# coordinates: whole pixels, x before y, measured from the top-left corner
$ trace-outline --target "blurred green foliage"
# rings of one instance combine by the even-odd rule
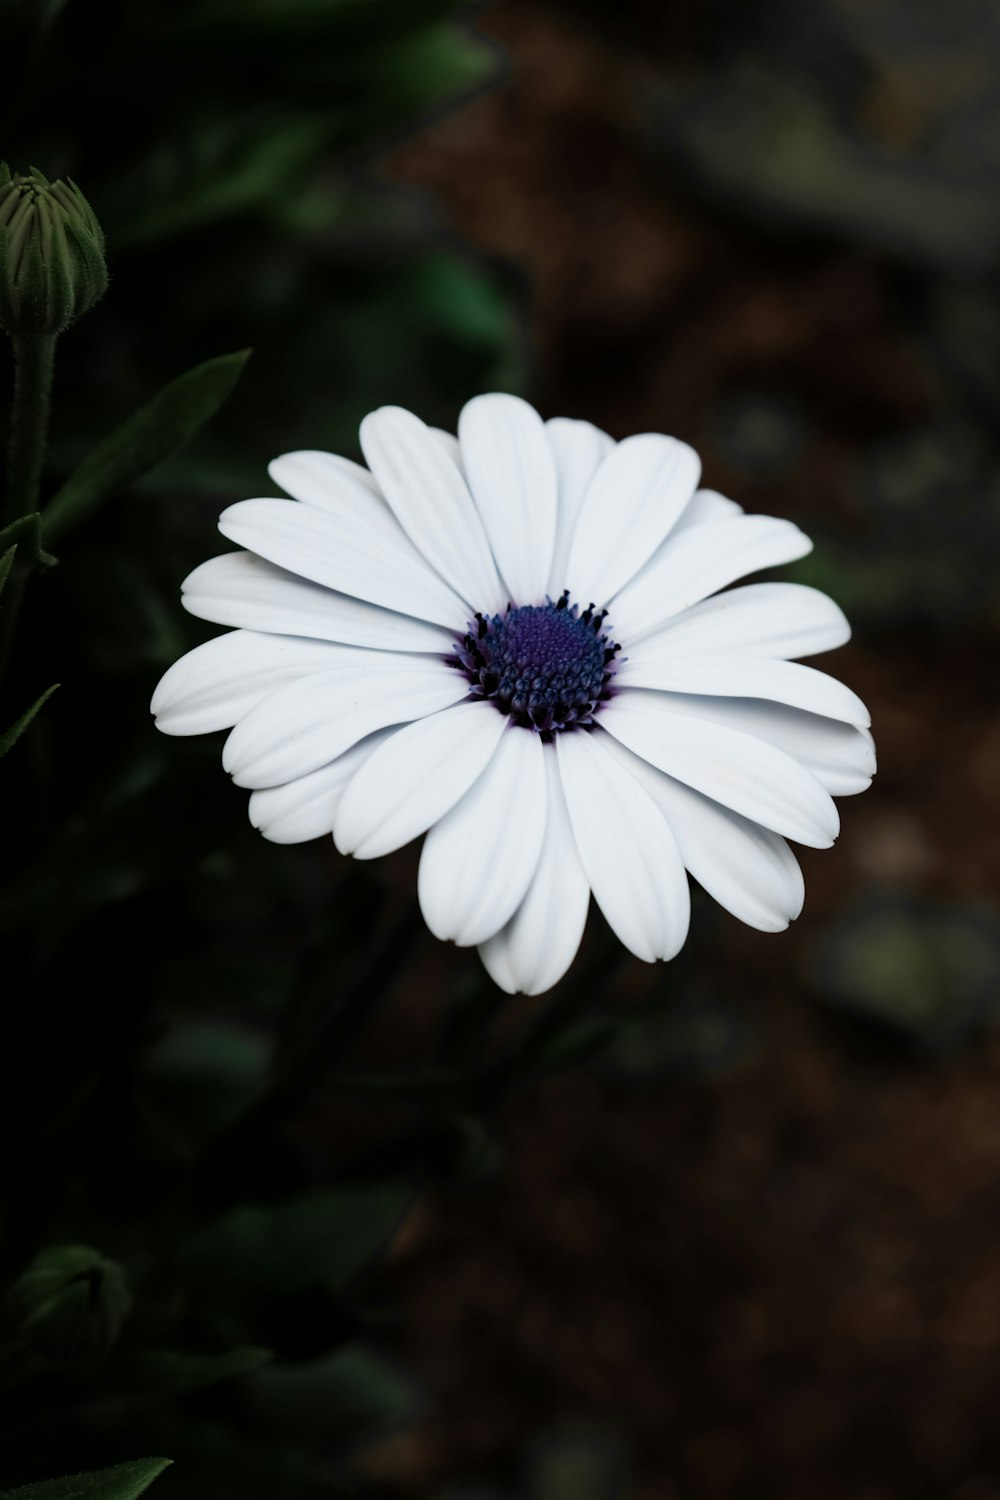
[[[1000,1019],[1000,931],[990,910],[943,905],[886,892],[868,893],[839,916],[814,944],[807,963],[807,978],[830,1007],[894,1044],[930,1055],[947,1054],[980,1037]]]
[[[56,428],[57,449],[72,458],[91,445],[102,413],[127,410],[194,361],[252,343],[259,363],[213,443],[157,484],[241,492],[260,481],[265,457],[297,443],[353,449],[359,417],[374,404],[423,392],[427,417],[450,418],[470,387],[511,376],[509,312],[493,281],[442,241],[425,206],[378,188],[362,170],[373,151],[423,114],[486,82],[497,71],[492,53],[457,22],[455,0],[330,0],[246,5],[111,3],[98,16],[71,2],[58,10],[21,0],[25,48],[34,35],[40,61],[4,99],[2,127],[10,156],[44,159],[51,174],[83,177],[106,234],[114,291],[98,326],[82,327],[62,354],[60,389],[74,394]]]
[[[816,278],[821,307],[801,308],[806,359],[798,381],[785,381],[780,370],[757,371],[715,406],[713,427],[722,457],[750,479],[809,478],[802,437],[825,435],[849,463],[856,510],[852,526],[837,525],[804,495],[803,516],[818,546],[796,575],[834,594],[859,629],[947,627],[977,618],[1000,619],[1000,589],[991,559],[1000,540],[1000,450],[995,435],[1000,394],[1000,298],[995,280],[1000,244],[1000,96],[997,84],[1000,26],[996,7],[976,0],[946,5],[909,0],[818,0],[805,7],[781,0],[748,7],[735,0],[707,0],[693,7],[696,64],[681,70],[667,63],[645,92],[643,122],[652,149],[751,257],[798,277],[806,267],[841,264],[828,281]],[[874,345],[890,333],[909,342],[908,360]],[[816,313],[829,349],[814,349],[804,328]],[[874,298],[882,300],[890,327],[872,328]],[[850,357],[850,329],[857,330],[853,356],[873,369],[837,367]]]
[[[409,1383],[379,1351],[380,1314],[364,1304],[363,1278],[413,1205],[412,1161],[383,1169],[280,1130],[305,1096],[267,1126],[240,1135],[240,1121],[324,1031],[334,1059],[362,1023],[367,945],[385,910],[385,889],[363,872],[332,901],[328,851],[265,848],[219,777],[218,746],[160,741],[147,712],[161,670],[208,632],[180,610],[179,582],[195,563],[222,549],[214,519],[225,504],[269,486],[264,466],[275,453],[302,445],[355,451],[358,419],[375,405],[399,400],[447,426],[471,391],[518,383],[516,308],[498,277],[448,241],[430,205],[378,184],[372,158],[415,122],[489,82],[498,67],[456,0],[115,0],[97,11],[76,1],[10,0],[0,8],[0,47],[19,62],[0,98],[0,149],[11,161],[81,181],[105,232],[111,287],[102,305],[60,341],[42,512],[49,566],[31,576],[0,708],[3,729],[54,680],[63,690],[3,735],[2,819],[0,1101],[18,1151],[5,1155],[0,1209],[0,1287],[9,1288],[0,1331],[0,1474],[8,1484],[88,1470],[23,1492],[45,1500],[127,1500],[161,1471],[164,1459],[93,1469],[144,1452],[165,1452],[177,1465],[156,1486],[165,1497],[326,1496],[353,1489],[344,1462],[359,1439],[405,1419],[414,1404]],[[30,518],[2,539],[3,569],[40,539]],[[10,363],[0,361],[0,412],[9,411]]]

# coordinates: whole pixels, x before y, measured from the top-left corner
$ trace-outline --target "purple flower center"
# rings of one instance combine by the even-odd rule
[[[517,725],[535,730],[548,739],[557,731],[589,726],[600,704],[610,697],[618,646],[603,628],[607,610],[595,611],[593,603],[581,613],[577,605],[570,603],[568,590],[557,600],[541,605],[508,606],[506,612],[488,617],[479,612],[468,624],[468,633],[456,641],[455,653],[448,661],[467,675],[474,697],[490,700]]]

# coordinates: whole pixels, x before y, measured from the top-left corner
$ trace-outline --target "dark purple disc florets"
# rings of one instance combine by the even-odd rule
[[[448,660],[465,673],[472,687],[472,696],[490,700],[517,725],[537,731],[547,738],[559,730],[588,727],[601,702],[610,697],[615,658],[620,649],[603,629],[607,610],[596,611],[592,603],[582,614],[576,604],[570,604],[568,589],[558,600],[539,605],[508,606],[506,612],[488,617],[479,612],[468,624],[468,633],[456,641],[455,655]]]

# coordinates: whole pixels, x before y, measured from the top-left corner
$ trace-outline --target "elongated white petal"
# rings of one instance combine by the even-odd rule
[[[429,430],[459,470],[464,476],[464,470],[462,462],[460,443],[456,435],[442,429],[430,426]]]
[[[712,490],[702,489],[695,493],[673,529],[674,536],[691,527],[708,522],[734,518],[743,514],[743,508],[736,502]]]
[[[468,686],[461,674],[429,659],[370,652],[364,664],[302,678],[258,703],[232,730],[223,749],[223,765],[238,785],[254,789],[275,786],[308,773],[333,760],[366,735],[389,725],[405,723],[450,706],[466,695]]]
[[[707,655],[695,658],[657,657],[643,652],[639,651],[622,665],[616,675],[616,685],[713,696],[761,698],[864,727],[870,725],[870,716],[861,699],[837,679],[816,669],[795,663],[738,656]]]
[[[591,481],[601,463],[614,446],[613,439],[590,422],[554,417],[545,423],[545,428],[556,463],[558,483],[557,522],[552,562],[549,576],[548,593],[556,599],[567,586],[567,567],[571,543],[584,497]]]
[[[629,646],[629,658],[633,661],[664,656],[702,656],[712,653],[792,659],[835,649],[850,640],[850,627],[843,613],[833,600],[815,588],[786,581],[745,585],[705,599],[668,621],[662,629]]]
[[[453,648],[454,634],[437,625],[376,606],[310,582],[243,550],[210,559],[194,570],[182,584],[182,602],[191,615],[220,624],[238,626],[268,633],[289,634],[376,649],[446,654]]]
[[[661,770],[746,817],[786,837],[813,847],[830,847],[839,830],[839,817],[832,799],[812,773],[792,757],[766,741],[724,724],[673,713],[668,695],[627,688],[603,708],[600,724],[630,749]]]
[[[355,523],[291,501],[254,499],[235,503],[220,516],[219,529],[228,539],[282,568],[327,587],[377,605],[454,628],[460,628],[467,620],[467,609],[458,595],[430,568],[389,515],[384,525]]]
[[[544,749],[548,796],[548,809],[543,844],[536,872],[521,903],[509,923],[478,949],[485,966],[494,981],[509,993],[540,994],[554,986],[570,967],[582,940],[589,904],[590,888],[578,854],[563,793],[554,745]]]
[[[440,441],[417,416],[399,407],[384,407],[366,416],[360,427],[361,444],[370,468],[398,521],[420,553],[469,605],[471,610],[496,611],[505,601],[487,537],[464,478]]]
[[[459,704],[409,724],[394,733],[366,762],[347,788],[337,814],[334,840],[340,852],[364,859],[376,857],[406,845],[446,814],[481,775],[493,754],[508,722],[492,703],[480,701]]]
[[[195,735],[231,727],[260,700],[291,681],[341,663],[357,661],[360,654],[352,648],[319,641],[263,634],[239,629],[215,638],[189,651],[167,670],[154,692],[150,706],[160,730],[171,735]]]
[[[557,739],[558,765],[573,833],[583,868],[598,905],[619,939],[633,954],[647,962],[673,958],[684,944],[690,919],[690,894],[685,870],[671,829],[647,793],[606,751],[599,734],[567,733]]]
[[[778,704],[757,699],[723,698],[671,693],[659,695],[669,704],[671,713],[716,723],[756,736],[792,756],[809,770],[832,796],[855,795],[868,787],[876,770],[876,759],[873,739],[869,730]],[[658,696],[643,692],[643,699]]]
[[[546,594],[556,531],[557,481],[555,462],[542,420],[530,405],[517,397],[501,394],[479,395],[464,406],[459,418],[459,436],[465,473],[503,580],[515,604],[541,604]]]
[[[659,771],[607,733],[601,735],[601,744],[636,777],[668,821],[676,839],[683,862],[692,875],[718,903],[748,925],[764,932],[783,931],[802,909],[805,885],[798,863],[784,839]]]
[[[812,542],[791,522],[767,516],[744,516],[692,527],[676,536],[669,536],[657,553],[614,599],[609,612],[615,639],[624,642],[627,652],[635,641],[661,627],[672,617],[744,575],[802,557],[811,550]]]
[[[367,469],[339,455],[319,450],[301,450],[281,455],[268,465],[269,475],[279,487],[303,504],[323,510],[341,519],[370,521],[377,525],[391,520],[391,514],[381,495],[375,478]]]
[[[418,874],[418,896],[427,925],[437,937],[465,946],[481,944],[504,926],[522,901],[538,865],[546,821],[546,778],[541,739],[530,731],[508,726],[484,772],[446,816],[431,828],[424,843]]]
[[[583,501],[569,553],[567,581],[574,598],[585,604],[593,601],[602,607],[642,568],[674,526],[694,493],[700,473],[700,460],[692,448],[677,440],[655,434],[641,434],[626,439],[611,450],[598,468]]]
[[[249,819],[269,841],[281,844],[295,844],[331,834],[338,806],[347,784],[372,753],[394,731],[386,729],[368,736],[329,764],[282,785],[254,791],[249,800]]]

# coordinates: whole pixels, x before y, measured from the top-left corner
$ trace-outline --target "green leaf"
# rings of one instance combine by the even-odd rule
[[[40,543],[41,531],[41,516],[37,511],[28,515],[20,517],[0,530],[0,552],[4,552],[12,546],[26,541],[28,555],[36,557],[47,566],[55,565],[57,559],[43,550]]]
[[[412,1190],[397,1182],[321,1190],[268,1206],[244,1206],[198,1233],[188,1244],[188,1256],[193,1269],[217,1286],[220,1281],[236,1295],[264,1296],[290,1294],[309,1286],[341,1287],[365,1270],[395,1233],[413,1198]]]
[[[888,889],[847,906],[807,948],[806,976],[829,1006],[886,1041],[927,1054],[948,1055],[969,1044],[995,1024],[1000,1006],[1000,937],[993,909],[932,902]]]
[[[250,214],[280,199],[283,192],[291,192],[298,202],[305,196],[309,170],[324,145],[328,132],[323,120],[307,112],[269,113],[252,129],[245,117],[221,120],[202,127],[193,160],[186,157],[182,163],[173,152],[161,166],[162,192],[151,196],[141,180],[150,167],[145,160],[116,189],[119,200],[132,196],[131,220],[121,236],[116,236],[116,250],[161,241],[186,230],[202,230],[241,213]]]
[[[30,1484],[0,1493],[0,1500],[135,1500],[173,1461],[165,1458],[146,1458],[120,1464],[113,1467]]]
[[[249,1399],[256,1418],[287,1437],[321,1438],[326,1442],[355,1439],[402,1424],[413,1416],[415,1402],[414,1391],[403,1375],[377,1353],[361,1345],[350,1345],[318,1360],[292,1365],[274,1365],[253,1380]]]
[[[17,548],[16,543],[0,555],[0,595],[2,595],[4,587],[16,554]]]
[[[56,683],[46,690],[26,712],[6,731],[0,735],[0,759],[11,749],[31,723],[40,710],[61,684]]]
[[[0,549],[5,549],[27,537],[32,538],[37,542],[40,531],[41,516],[37,511],[30,514],[19,517],[0,530]]]
[[[158,1098],[171,1118],[187,1132],[202,1136],[222,1129],[251,1104],[267,1080],[268,1040],[255,1029],[218,1020],[201,1020],[175,1026],[151,1054],[146,1065]]]
[[[63,533],[97,508],[100,504],[148,472],[196,434],[231,394],[251,351],[245,350],[211,359],[172,381],[84,459],[46,508],[42,523],[46,540]]]
[[[980,272],[994,261],[1000,240],[993,198],[976,180],[951,172],[946,162],[904,160],[896,146],[884,146],[851,129],[833,100],[806,78],[764,56],[738,60],[712,71],[696,89],[672,85],[662,90],[663,110],[657,129],[670,155],[680,158],[688,172],[717,195],[725,194],[731,212],[744,205],[779,225],[783,221],[813,226],[819,231],[849,233],[851,240],[871,244],[921,262]]]
[[[271,1350],[256,1346],[240,1346],[221,1354],[193,1354],[167,1350],[150,1352],[129,1361],[126,1368],[131,1386],[147,1392],[162,1393],[178,1393],[199,1390],[248,1373],[269,1362],[274,1357]]]

